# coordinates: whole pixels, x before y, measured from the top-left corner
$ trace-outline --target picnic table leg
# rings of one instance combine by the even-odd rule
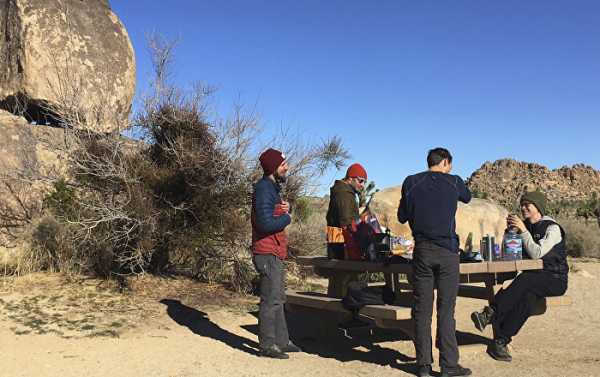
[[[502,284],[498,284],[496,280],[496,277],[491,275],[491,276],[486,277],[485,282],[485,286],[488,293],[488,304],[491,305],[494,301],[495,303],[495,296],[498,292],[503,286]]]
[[[385,285],[390,288],[395,292],[396,291],[394,282],[393,278],[393,274],[388,273],[384,273],[384,275]]]
[[[339,298],[343,298],[347,292],[347,288],[348,284],[352,281],[357,281],[359,273],[335,270],[325,268],[315,267],[315,273],[320,276],[328,278],[328,284],[327,295],[330,297]]]
[[[327,294],[329,297],[342,298],[346,295],[347,291],[348,285],[351,281],[357,281],[359,273],[339,273],[333,275],[329,277],[328,290]]]
[[[491,306],[495,301],[495,296],[498,292],[498,291],[502,289],[503,285],[501,284],[497,284],[496,276],[495,275],[491,275],[486,277],[485,282],[485,286],[488,293],[488,305]],[[495,334],[492,326],[493,337],[494,339],[496,334]]]

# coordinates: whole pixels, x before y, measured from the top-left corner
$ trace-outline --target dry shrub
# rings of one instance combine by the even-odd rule
[[[12,247],[15,241],[22,235],[23,229],[27,227],[40,216],[42,209],[39,193],[36,193],[29,182],[20,180],[9,175],[3,175],[0,179],[0,245],[8,247]]]
[[[292,214],[294,221],[288,230],[289,240],[289,253],[292,258],[298,256],[321,255],[326,255],[326,250],[325,227],[326,227],[325,214],[328,202],[326,199],[311,197],[302,197],[297,202]]]
[[[558,222],[563,226],[566,233],[567,250],[568,254],[573,257],[587,257],[600,258],[600,228],[596,222],[590,222],[573,219],[563,219]]]
[[[24,261],[30,270],[49,270],[123,279],[124,275],[148,272],[185,274],[207,282],[225,283],[235,291],[248,291],[255,275],[249,250],[251,242],[250,215],[252,185],[260,175],[256,157],[263,148],[258,139],[258,121],[254,114],[245,114],[241,106],[236,106],[233,116],[225,120],[210,120],[208,106],[211,90],[198,84],[192,91],[184,91],[166,82],[172,44],[156,39],[150,42],[156,70],[152,94],[144,98],[142,108],[135,118],[138,141],[131,141],[116,133],[99,133],[91,131],[89,120],[90,109],[80,110],[76,99],[63,95],[65,103],[48,109],[65,131],[65,143],[52,147],[60,150],[68,166],[67,178],[54,180],[52,188],[43,201],[43,217],[38,221],[31,221],[29,240],[32,246]],[[296,198],[311,191],[311,183],[331,165],[340,166],[346,153],[337,137],[316,146],[307,145],[285,138],[285,143],[272,145],[285,151],[292,166],[285,194],[288,201],[296,203]],[[306,219],[301,219],[298,224],[303,240],[296,242],[311,251],[323,245],[321,225],[317,235],[305,205]],[[93,119],[109,119],[106,114],[94,114]]]

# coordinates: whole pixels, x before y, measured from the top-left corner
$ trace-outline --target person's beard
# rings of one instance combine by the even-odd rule
[[[276,182],[280,184],[282,184],[286,182],[287,181],[287,177],[284,173],[284,175],[281,175],[276,172],[273,175]]]

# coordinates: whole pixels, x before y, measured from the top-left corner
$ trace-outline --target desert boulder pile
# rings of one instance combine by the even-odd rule
[[[589,199],[594,192],[600,197],[600,172],[589,166],[582,164],[576,164],[570,167],[566,166],[552,170],[542,165],[536,163],[522,162],[511,159],[504,159],[491,162],[486,162],[476,171],[470,177],[467,184],[472,191],[485,194],[488,198],[509,208],[514,208],[522,194],[525,190],[538,189],[546,193],[551,203],[555,204],[560,201],[575,202]]]

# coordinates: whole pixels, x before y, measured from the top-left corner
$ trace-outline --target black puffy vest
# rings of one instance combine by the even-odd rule
[[[526,226],[533,238],[535,242],[539,244],[539,241],[545,236],[547,228],[551,225],[558,225],[560,229],[562,240],[557,244],[546,254],[542,257],[543,265],[543,269],[550,272],[563,275],[568,275],[569,267],[567,262],[566,241],[565,233],[562,227],[554,221],[548,220],[542,220],[534,224],[526,222]]]

